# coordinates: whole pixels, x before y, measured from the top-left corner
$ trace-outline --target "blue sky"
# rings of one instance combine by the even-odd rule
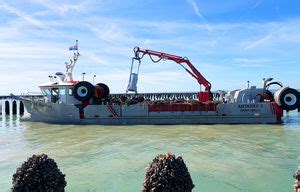
[[[81,55],[74,71],[75,78],[81,80],[81,72],[87,72],[86,79],[91,81],[93,75],[97,74],[96,81],[108,84],[112,92],[124,92],[127,86],[132,55],[135,45],[145,49],[151,49],[188,57],[203,75],[211,82],[213,90],[223,89],[228,90],[246,87],[248,79],[252,85],[262,86],[262,77],[272,77],[287,86],[300,88],[299,76],[300,72],[300,0],[246,0],[240,1],[232,0],[222,1],[212,0],[208,1],[192,0],[147,0],[143,1],[131,0],[111,0],[107,1],[95,0],[76,1],[36,0],[18,1],[0,1],[0,87],[0,95],[12,93],[16,94],[39,91],[37,86],[48,81],[48,75],[60,71],[64,71],[64,62],[68,60],[72,53],[67,48],[73,44],[75,39],[79,39],[79,51]],[[177,64],[170,62],[153,63],[146,59],[142,61],[138,86],[138,92],[162,92],[199,91],[199,84],[191,77]]]

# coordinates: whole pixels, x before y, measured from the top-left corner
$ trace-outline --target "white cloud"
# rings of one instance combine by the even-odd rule
[[[252,9],[254,9],[258,7],[262,4],[264,0],[257,0],[252,7]]]
[[[102,27],[95,27],[90,25],[86,26],[100,39],[109,43],[115,44],[119,44],[122,42],[124,42],[128,39],[126,34],[125,33],[117,24],[112,22],[113,23],[106,23],[102,25],[100,26]]]
[[[45,7],[49,9],[50,11],[55,13],[57,14],[64,15],[68,13],[81,12],[82,12],[86,11],[89,1],[87,0],[83,1],[79,3],[74,3],[70,4],[62,3],[61,1],[55,2],[56,1],[40,0],[31,0],[31,2]]]
[[[12,43],[0,43],[0,58],[3,59],[13,60],[32,59],[44,59],[48,58],[49,59],[58,57],[56,55],[60,53],[62,47],[56,44],[36,42],[32,42],[22,43],[10,42]]]
[[[278,75],[278,79],[286,77],[284,73],[280,73],[285,66],[290,64],[293,71],[300,70],[297,64],[300,40],[300,19],[287,20],[274,22],[256,23],[252,22],[230,23],[211,23],[208,32],[206,22],[178,21],[137,19],[105,17],[100,14],[95,16],[87,14],[91,5],[87,3],[80,4],[76,7],[68,6],[65,2],[56,5],[63,7],[55,9],[56,3],[49,1],[33,0],[35,5],[40,6],[48,10],[40,10],[30,13],[25,8],[15,7],[2,3],[0,7],[4,12],[18,16],[9,18],[7,22],[2,24],[0,28],[0,67],[2,67],[1,74],[11,74],[16,71],[13,79],[7,75],[0,79],[2,87],[0,94],[10,93],[11,87],[16,91],[25,93],[27,89],[36,90],[39,83],[47,80],[48,74],[64,70],[64,63],[71,54],[66,50],[72,43],[74,39],[79,39],[79,44],[81,56],[79,62],[74,71],[74,76],[81,80],[81,72],[87,72],[87,77],[96,74],[99,82],[105,81],[111,86],[113,91],[117,92],[125,90],[128,80],[132,54],[132,48],[137,45],[143,48],[161,51],[181,56],[187,56],[190,60],[213,85],[213,89],[221,89],[239,86],[237,82],[249,74],[253,73],[253,78],[261,79],[264,74],[262,68],[272,64],[273,68],[268,68],[268,73]],[[197,88],[197,82],[178,67],[173,64],[160,63],[153,65],[145,59],[141,71],[139,86],[143,92],[148,90],[159,91],[177,91]],[[195,13],[201,18],[202,13],[194,0],[187,0]],[[84,13],[86,17],[72,17],[70,12]],[[239,69],[239,76],[232,80]],[[253,72],[256,68],[260,73]],[[16,82],[23,82],[21,86]]]
[[[206,20],[206,19],[200,11],[200,10],[195,0],[187,0],[187,1],[192,7],[195,13],[199,18],[200,16],[200,18],[205,25],[205,26],[208,31],[210,30],[210,26],[209,26],[207,21]]]
[[[201,18],[202,20],[206,20],[205,19],[201,12],[200,11],[198,6],[196,2],[194,1],[196,0],[188,0],[188,2],[192,7],[194,10],[195,14]]]
[[[247,46],[243,49],[247,50],[259,47],[259,46],[263,46],[264,45],[269,41],[272,39],[272,34],[269,34],[261,38],[251,42],[250,41],[248,45],[245,45]]]
[[[105,60],[96,54],[94,53],[89,53],[87,52],[83,55],[87,57],[98,64],[105,65],[106,65],[110,62],[106,60]]]
[[[277,48],[278,50],[282,48],[287,46],[291,46],[295,45],[297,47],[300,43],[300,37],[299,33],[295,32],[300,30],[299,23],[300,25],[300,20],[298,19],[294,19],[296,20],[291,20],[279,22],[272,22],[268,23],[256,24],[254,23],[249,26],[248,25],[249,30],[253,31],[253,35],[249,36],[249,38],[242,41],[241,40],[241,44],[245,50],[250,50],[261,49],[259,50],[273,49]]]
[[[270,66],[272,63],[273,62],[271,58],[233,58],[233,65],[237,67],[252,68],[262,67],[266,68]]]
[[[43,24],[44,23],[34,18],[28,14],[16,8],[4,3],[1,3],[0,5],[0,9],[2,9],[16,15],[17,16],[23,20],[37,27],[44,28],[46,28],[47,27]]]

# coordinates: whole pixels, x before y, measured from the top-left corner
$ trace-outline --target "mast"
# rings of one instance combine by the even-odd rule
[[[78,40],[76,40],[75,45],[71,46],[69,49],[69,50],[73,50],[74,52],[74,54],[72,58],[71,57],[69,62],[66,62],[66,69],[65,76],[63,80],[63,82],[73,82],[73,75],[72,73],[76,63],[80,55],[78,51]]]

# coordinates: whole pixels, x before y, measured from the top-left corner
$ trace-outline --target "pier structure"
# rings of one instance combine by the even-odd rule
[[[23,115],[26,110],[22,101],[18,100],[20,96],[28,98],[37,97],[42,97],[42,95],[20,95],[16,96],[11,94],[12,95],[0,96],[0,115]]]
[[[20,114],[22,115],[26,109],[25,110],[24,106],[23,102],[19,99],[20,97],[27,98],[43,98],[43,95],[38,94],[16,95],[11,94],[9,95],[0,95],[0,114],[7,114],[5,115],[12,114]]]
[[[1,114],[4,115],[23,115],[25,110],[24,106],[22,102],[23,101],[21,101],[17,99],[7,98],[3,99],[3,98],[0,100],[1,104]]]

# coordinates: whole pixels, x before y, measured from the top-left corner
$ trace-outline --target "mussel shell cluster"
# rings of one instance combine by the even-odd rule
[[[293,176],[295,180],[294,191],[295,192],[300,192],[300,169],[296,171]]]
[[[145,178],[142,191],[145,192],[191,192],[194,187],[194,185],[190,175],[186,166],[181,156],[175,158],[175,155],[169,153],[167,154],[159,155],[155,157],[146,172]]]
[[[15,192],[27,191],[52,192],[63,192],[66,185],[65,175],[59,170],[55,161],[44,154],[39,155],[34,155],[22,164],[21,167],[17,168],[16,172],[13,176],[13,180],[12,185],[13,183],[12,191]]]
[[[139,96],[131,98],[132,99],[128,99],[126,96],[122,96],[118,98],[113,97],[109,99],[109,103],[112,104],[126,105],[130,105],[139,103],[143,103],[145,101],[144,97]]]
[[[109,98],[109,103],[112,104],[127,105],[131,105],[139,103],[144,104],[164,104],[168,105],[169,104],[199,104],[201,103],[197,100],[191,99],[185,100],[187,99],[169,99],[155,100],[153,101],[149,99],[145,99],[144,97],[140,96],[135,97],[131,98],[127,98],[126,96],[122,96],[118,98],[112,97],[113,98]]]

